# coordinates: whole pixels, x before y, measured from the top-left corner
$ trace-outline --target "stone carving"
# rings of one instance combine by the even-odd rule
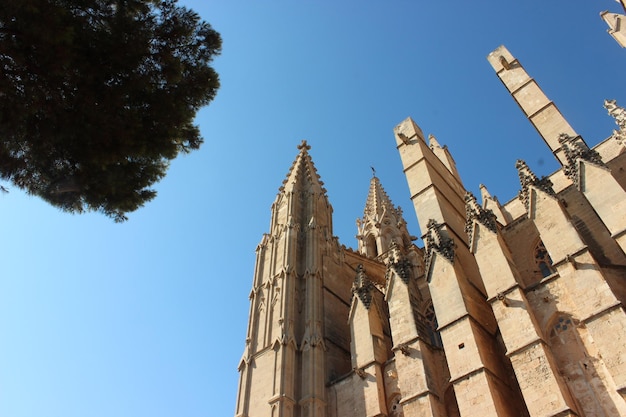
[[[280,335],[278,340],[280,344],[285,345],[285,346],[291,344],[294,346],[298,346],[296,344],[293,326],[293,320],[288,320],[285,325],[284,319],[280,318],[278,321],[280,326]]]
[[[579,136],[573,137],[563,133],[559,135],[559,141],[568,163],[563,166],[563,171],[572,181],[578,188],[579,184],[578,159],[581,159],[599,166],[606,166],[603,162],[598,152],[589,148],[582,140]]]
[[[521,189],[518,196],[525,206],[528,211],[529,207],[529,186],[533,186],[553,196],[556,195],[552,187],[552,182],[547,177],[543,177],[540,179],[534,174],[523,160],[517,160],[516,165],[521,185]]]
[[[408,283],[411,277],[412,267],[411,262],[401,253],[395,240],[393,240],[390,246],[390,254],[389,261],[386,274],[386,279],[388,279],[392,271],[396,273],[405,284],[409,284]]]
[[[400,394],[395,394],[392,398],[388,407],[390,413],[390,417],[404,417],[403,408],[401,402],[402,398]]]
[[[353,368],[354,373],[362,379],[364,379],[367,377],[367,373],[361,368],[355,368],[357,367]]]
[[[365,273],[363,265],[359,264],[357,267],[357,273],[352,287],[352,291],[354,295],[358,296],[366,308],[369,309],[372,301],[372,295],[371,291],[374,289],[374,285],[369,278]]]
[[[409,137],[408,137],[402,132],[396,132],[398,137],[401,139],[404,144],[409,144]]]
[[[481,207],[478,203],[475,196],[471,192],[467,192],[465,196],[466,208],[466,220],[465,231],[469,238],[469,244],[471,248],[472,243],[475,220],[485,226],[489,230],[495,233],[497,232],[497,228],[496,217],[492,210]]]
[[[279,298],[280,294],[280,286],[279,286],[275,288],[271,303],[271,307],[273,311],[274,309],[274,308]]]
[[[433,252],[437,252],[453,264],[454,260],[454,243],[452,239],[447,236],[445,236],[440,232],[443,225],[438,223],[434,219],[430,219],[427,225],[428,230],[425,237],[426,251],[424,257],[425,267],[425,271],[428,275],[432,258]]]
[[[259,300],[258,307],[258,309],[257,307],[259,313],[261,313],[264,311],[265,307],[265,296],[263,295],[262,294]]]
[[[408,343],[403,343],[398,345],[392,350],[399,350],[402,354],[406,356],[410,356],[411,352],[411,350]]]
[[[315,321],[311,325],[311,321],[307,321],[305,330],[301,346],[301,351],[307,351],[313,348],[319,347],[326,351],[326,348],[322,334],[320,321]]]
[[[626,145],[626,109],[617,105],[616,100],[604,100],[604,106],[610,115],[615,118],[615,123],[619,126],[619,130],[614,130],[612,136],[616,140],[622,145]]]

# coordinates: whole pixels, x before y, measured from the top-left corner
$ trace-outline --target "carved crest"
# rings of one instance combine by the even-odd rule
[[[372,295],[371,291],[374,289],[374,285],[366,274],[363,265],[359,264],[357,267],[357,273],[353,284],[352,289],[353,294],[357,296],[368,310],[370,306],[372,301]]]
[[[517,168],[521,186],[521,189],[518,196],[525,206],[528,211],[529,207],[529,186],[533,186],[553,196],[556,195],[552,187],[552,182],[547,177],[543,177],[540,179],[534,174],[523,160],[519,160],[515,163]]]
[[[469,244],[471,248],[474,228],[474,220],[485,226],[489,230],[495,233],[497,232],[497,228],[496,217],[492,210],[488,209],[485,209],[478,204],[475,196],[471,192],[467,192],[465,196],[466,208],[466,220],[465,231],[469,238]]]
[[[579,136],[573,137],[563,133],[559,137],[559,141],[564,152],[567,162],[563,168],[564,173],[570,178],[577,187],[579,186],[579,166],[577,161],[581,159],[599,166],[606,166],[597,152],[589,148],[582,140]]]
[[[428,230],[425,238],[426,250],[424,257],[425,265],[425,270],[428,275],[432,259],[433,252],[437,252],[453,264],[454,260],[454,243],[452,239],[446,236],[441,233],[442,224],[437,223],[434,219],[430,219],[427,225]]]
[[[393,240],[390,246],[390,253],[389,262],[387,268],[386,277],[388,280],[392,271],[396,273],[405,284],[409,284],[408,283],[411,277],[412,268],[412,264],[404,255],[399,249],[397,244],[395,240]]]

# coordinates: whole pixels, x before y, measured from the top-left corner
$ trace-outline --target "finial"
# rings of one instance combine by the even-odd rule
[[[372,171],[373,177],[376,177],[376,172],[374,167],[372,166],[370,166],[370,167]]]
[[[310,144],[309,146],[307,142],[304,138],[299,145],[298,144],[297,149],[302,150],[307,150],[307,151],[311,149]]]

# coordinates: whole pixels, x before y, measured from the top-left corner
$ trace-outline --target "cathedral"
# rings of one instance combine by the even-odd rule
[[[591,147],[579,136],[511,53],[502,45],[488,56],[489,63],[562,167],[548,177],[538,178],[522,159],[516,163],[520,182],[519,195],[503,205],[482,186],[479,197],[466,191],[449,150],[433,137],[425,138],[419,126],[410,117],[394,128],[395,146],[399,152],[425,247],[416,246],[400,209],[392,203],[379,179],[373,175],[362,218],[357,221],[357,249],[345,248],[333,234],[331,205],[311,157],[308,143],[303,142],[272,206],[270,228],[257,247],[248,328],[241,362],[235,417],[363,417],[626,416],[626,110],[610,99],[604,105],[618,126],[605,140]]]

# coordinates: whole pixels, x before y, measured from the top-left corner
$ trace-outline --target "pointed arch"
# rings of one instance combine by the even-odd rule
[[[535,265],[537,266],[537,270],[541,275],[544,278],[553,274],[557,271],[554,267],[552,260],[544,245],[543,241],[539,237],[533,247],[533,251],[532,255],[534,260]]]
[[[376,238],[373,234],[369,234],[365,239],[365,241],[366,253],[369,258],[375,258],[379,255],[378,250],[376,239]]]

